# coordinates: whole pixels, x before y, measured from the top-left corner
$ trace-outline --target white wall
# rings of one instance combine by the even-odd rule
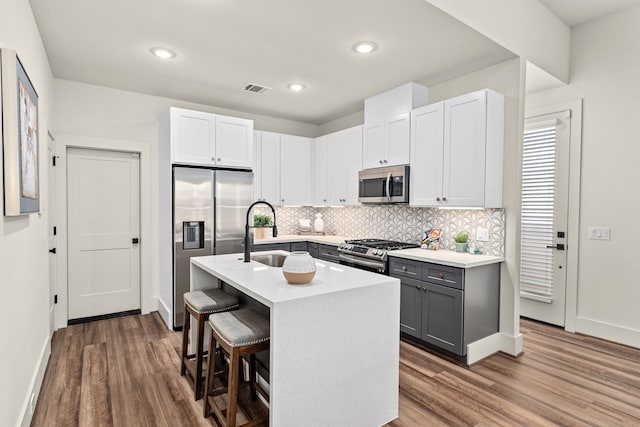
[[[41,213],[8,218],[3,216],[0,220],[0,280],[2,291],[0,302],[0,323],[3,329],[0,356],[0,426],[29,425],[31,416],[28,404],[32,391],[38,392],[41,380],[50,350],[49,321],[49,259],[47,239],[48,220],[47,129],[51,128],[52,75],[28,1],[20,0],[1,0],[0,5],[0,47],[16,50],[39,96],[39,154]],[[1,161],[0,173],[3,173]]]
[[[637,212],[640,208],[640,194],[637,187],[640,182],[640,143],[640,124],[639,117],[640,91],[640,7],[573,28],[572,36],[571,83],[565,87],[528,95],[526,101],[527,107],[543,106],[583,98],[582,169],[580,200],[580,218],[569,218],[580,223],[576,331],[640,347],[640,316],[638,312],[640,293],[635,265],[639,251],[636,236],[640,230]],[[611,241],[598,241],[588,239],[588,226],[611,226]]]

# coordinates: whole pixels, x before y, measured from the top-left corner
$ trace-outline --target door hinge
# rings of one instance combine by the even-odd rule
[[[58,295],[56,295],[58,294],[54,295],[54,304],[57,304],[58,302]]]
[[[52,158],[52,164],[55,168],[56,164],[56,159],[60,156],[55,156],[55,154]]]
[[[56,254],[56,248],[51,248],[53,249],[49,249],[49,253]]]
[[[55,226],[53,226],[53,234],[54,236],[57,235],[57,227]]]

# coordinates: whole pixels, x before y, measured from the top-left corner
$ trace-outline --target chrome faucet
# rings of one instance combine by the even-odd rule
[[[244,262],[250,262],[250,258],[251,246],[249,234],[250,232],[250,228],[255,228],[249,225],[249,216],[251,211],[253,207],[259,204],[263,204],[269,206],[272,211],[273,215],[273,220],[272,233],[273,237],[277,237],[276,215],[274,207],[269,203],[265,201],[257,201],[250,205],[247,211],[246,218],[245,228],[244,245]]]

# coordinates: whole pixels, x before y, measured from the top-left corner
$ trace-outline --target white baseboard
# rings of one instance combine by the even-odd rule
[[[494,334],[474,342],[467,345],[467,365],[472,365],[487,357],[500,351],[501,349],[501,333],[496,333]]]
[[[157,299],[157,308],[160,314],[166,325],[169,329],[172,329],[173,325],[173,323],[171,313],[171,309],[166,305],[162,299],[158,298]]]
[[[638,330],[582,317],[576,317],[575,332],[581,333],[603,339],[638,348],[640,348],[640,330]]]
[[[44,377],[44,376],[51,352],[51,337],[47,334],[40,356],[37,369],[35,370],[30,383],[29,390],[26,396],[25,396],[23,404],[21,408],[20,425],[22,427],[30,427],[33,415],[31,408],[31,397],[33,393],[37,401]]]
[[[509,335],[504,333],[500,333],[500,351],[515,357],[520,355],[523,351],[523,335],[519,334],[515,336]]]

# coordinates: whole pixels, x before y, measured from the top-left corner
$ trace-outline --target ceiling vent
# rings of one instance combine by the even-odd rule
[[[250,92],[260,94],[272,89],[268,87],[255,84],[247,84],[244,88],[244,90]]]

